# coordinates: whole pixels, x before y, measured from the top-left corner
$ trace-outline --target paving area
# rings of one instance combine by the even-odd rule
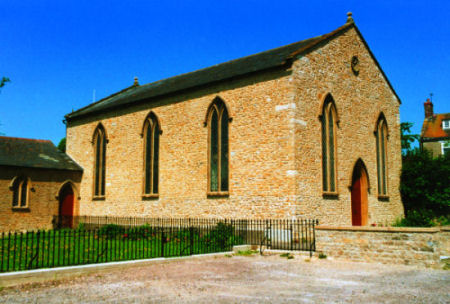
[[[302,256],[297,256],[293,259],[284,258],[277,255],[267,256],[251,255],[253,256],[211,257],[203,259],[176,261],[142,267],[131,267],[125,270],[118,270],[96,275],[88,275],[67,280],[5,288],[0,291],[0,303],[149,303],[362,303],[450,303],[450,271],[414,268],[410,266],[371,264],[317,259],[310,260]]]

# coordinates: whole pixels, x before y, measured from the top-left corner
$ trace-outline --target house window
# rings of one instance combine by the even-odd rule
[[[105,194],[105,175],[106,161],[105,163],[106,157],[106,146],[107,142],[106,133],[104,127],[100,124],[96,129],[94,133],[93,143],[94,147],[94,198],[104,198]]]
[[[207,120],[209,137],[208,135],[208,194],[215,195],[228,194],[229,188],[229,145],[228,141],[229,127],[229,115],[226,107],[224,103],[220,98],[216,98],[210,106],[208,111]]]
[[[28,179],[24,177],[20,177],[15,179],[12,185],[13,196],[12,205],[13,208],[27,208],[28,206],[29,190],[30,184]]]
[[[378,189],[378,195],[382,197],[388,195],[387,176],[387,141],[388,133],[387,124],[384,116],[381,116],[378,121],[376,130],[375,135],[376,133],[376,141],[377,163],[377,167]]]
[[[336,162],[336,144],[337,114],[333,98],[329,94],[325,100],[321,117],[322,141],[322,158],[323,180],[323,188],[324,194],[336,194],[337,190],[336,183],[337,185]]]
[[[450,129],[450,120],[443,120],[442,123],[442,128],[445,130]]]
[[[450,154],[450,141],[445,141],[447,142],[441,142],[441,145],[442,155]]]
[[[149,197],[158,195],[159,187],[159,147],[160,127],[156,116],[152,111],[147,117],[144,123],[143,135],[144,139],[144,191],[143,195]]]

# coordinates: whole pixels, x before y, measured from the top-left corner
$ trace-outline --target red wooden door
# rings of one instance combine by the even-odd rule
[[[74,195],[72,189],[63,189],[66,191],[62,191],[62,195],[61,197],[59,213],[60,217],[60,225],[63,227],[72,228],[73,224],[73,219],[74,199]]]
[[[72,194],[66,194],[66,195],[63,200],[61,206],[60,215],[63,216],[73,216],[73,209],[74,195]]]
[[[354,168],[351,194],[352,216],[352,226],[363,226],[367,225],[368,221],[368,176],[362,161],[357,163]]]
[[[361,221],[361,181],[362,180],[358,179],[353,183],[352,188],[351,196],[352,212],[352,225],[355,226],[361,226],[362,222]]]

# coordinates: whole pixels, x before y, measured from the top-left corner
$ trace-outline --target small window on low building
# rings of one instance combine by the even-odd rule
[[[448,118],[447,120],[443,120],[442,123],[442,128],[445,130],[450,129],[450,121]]]
[[[450,141],[445,141],[447,142],[441,142],[442,155],[445,155],[450,154]]]
[[[28,179],[25,177],[19,177],[14,180],[14,181],[12,185],[13,196],[12,203],[12,207],[15,208],[28,208],[29,188],[30,184]]]

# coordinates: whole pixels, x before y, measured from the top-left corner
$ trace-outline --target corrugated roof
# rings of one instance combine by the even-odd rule
[[[55,145],[50,140],[42,140],[22,138],[8,137],[0,136],[0,165],[37,168],[56,169],[63,170],[80,171],[84,170],[79,165],[66,154],[59,151]]]
[[[421,133],[421,137],[423,141],[432,140],[450,139],[450,130],[444,130],[442,127],[442,120],[450,120],[450,113],[443,113],[441,114],[435,114],[432,116],[424,119]]]
[[[162,96],[224,80],[260,71],[287,65],[296,57],[312,49],[319,44],[323,43],[352,27],[354,27],[362,39],[396,97],[400,100],[392,86],[370,50],[367,44],[357,28],[352,21],[347,23],[335,30],[327,34],[304,40],[284,46],[249,56],[230,61],[192,72],[176,76],[144,85],[133,85],[119,92],[109,96],[87,106],[66,115],[65,118],[69,121],[73,119],[96,113],[102,112],[143,100]]]

